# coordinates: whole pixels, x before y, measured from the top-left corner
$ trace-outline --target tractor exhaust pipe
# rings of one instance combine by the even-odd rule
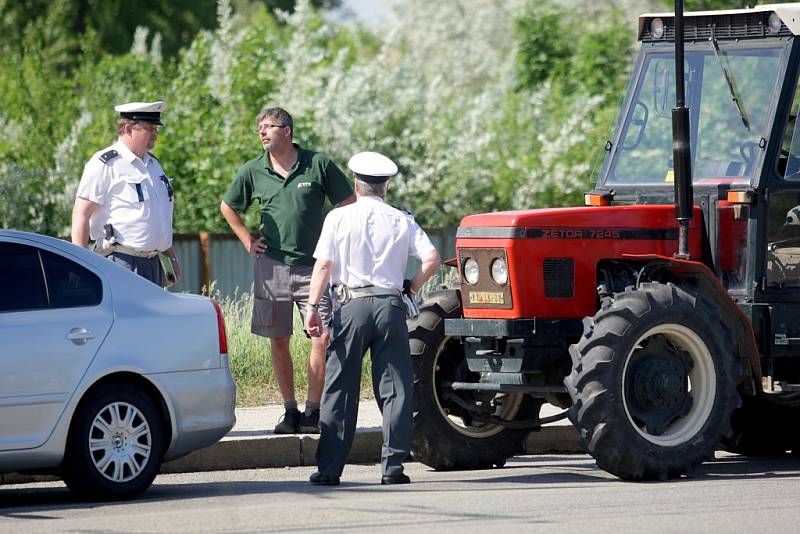
[[[681,259],[689,259],[689,224],[693,215],[693,196],[690,143],[690,127],[689,110],[685,104],[684,75],[684,61],[683,0],[675,0],[675,54],[676,76],[676,106],[672,111],[673,157],[674,177],[674,192],[676,208],[676,215],[679,226],[679,234],[678,251],[674,256]]]

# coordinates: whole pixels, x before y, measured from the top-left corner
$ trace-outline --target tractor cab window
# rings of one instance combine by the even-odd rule
[[[756,176],[760,163],[763,143],[772,113],[773,99],[783,52],[782,48],[751,47],[719,43],[719,54],[712,45],[703,43],[689,47],[685,55],[686,104],[690,109],[693,179],[695,184],[748,183]],[[612,149],[612,157],[605,180],[607,185],[670,185],[674,179],[672,155],[672,109],[675,105],[675,78],[674,53],[670,51],[646,53],[616,144]]]
[[[800,111],[800,84],[798,84],[793,100],[791,109],[784,132],[781,149],[778,161],[778,173],[783,176],[786,181],[800,181],[800,128],[796,127],[797,118]]]
[[[767,252],[767,284],[773,287],[800,286],[800,191],[772,193],[769,200]]]
[[[794,181],[800,180],[800,129],[796,129],[797,110],[793,109],[786,126],[780,154],[778,162],[778,173],[783,176],[785,180]]]
[[[748,260],[750,256],[749,243],[749,232],[750,206],[740,204],[732,204],[726,201],[718,201],[717,206],[717,215],[715,219],[717,223],[716,256],[716,263],[719,277],[725,287],[730,290],[746,290]]]

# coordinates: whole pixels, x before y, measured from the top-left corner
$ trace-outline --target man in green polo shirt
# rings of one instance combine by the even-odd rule
[[[275,433],[319,433],[319,408],[325,373],[325,353],[329,338],[328,333],[318,338],[311,338],[312,345],[308,369],[308,397],[303,415],[299,412],[294,392],[293,368],[289,346],[293,329],[293,307],[297,306],[304,321],[314,260],[313,253],[320,234],[324,217],[323,208],[326,197],[335,205],[347,205],[355,200],[352,189],[343,173],[328,156],[302,148],[292,142],[293,122],[290,114],[281,108],[264,108],[256,117],[257,130],[265,153],[244,164],[238,171],[221,204],[222,214],[247,251],[254,257],[254,306],[251,332],[270,339],[273,367],[285,407],[284,419],[275,426]],[[252,237],[241,216],[256,199],[259,203],[261,218],[258,237]],[[330,295],[325,295],[318,308],[324,324],[328,324],[331,314]]]

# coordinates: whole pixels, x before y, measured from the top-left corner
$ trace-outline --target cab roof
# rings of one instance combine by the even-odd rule
[[[684,18],[689,19],[697,17],[743,16],[766,13],[767,18],[772,12],[776,13],[788,30],[794,35],[800,34],[800,3],[783,3],[781,4],[773,4],[761,5],[746,9],[721,10],[689,12],[684,13]],[[659,18],[672,20],[675,13],[669,12],[667,13],[656,13],[642,14],[639,18],[637,38],[641,41],[645,36],[647,25],[647,21],[657,17]]]

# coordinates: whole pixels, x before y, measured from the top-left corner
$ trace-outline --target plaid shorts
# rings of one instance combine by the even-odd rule
[[[303,321],[305,321],[305,313],[308,300],[313,266],[297,265],[288,265],[263,254],[254,259],[254,305],[251,329],[253,334],[269,338],[287,337],[293,335],[293,308],[297,307]],[[330,292],[326,291],[320,301],[319,311],[323,326],[327,330],[331,315],[331,305]]]

